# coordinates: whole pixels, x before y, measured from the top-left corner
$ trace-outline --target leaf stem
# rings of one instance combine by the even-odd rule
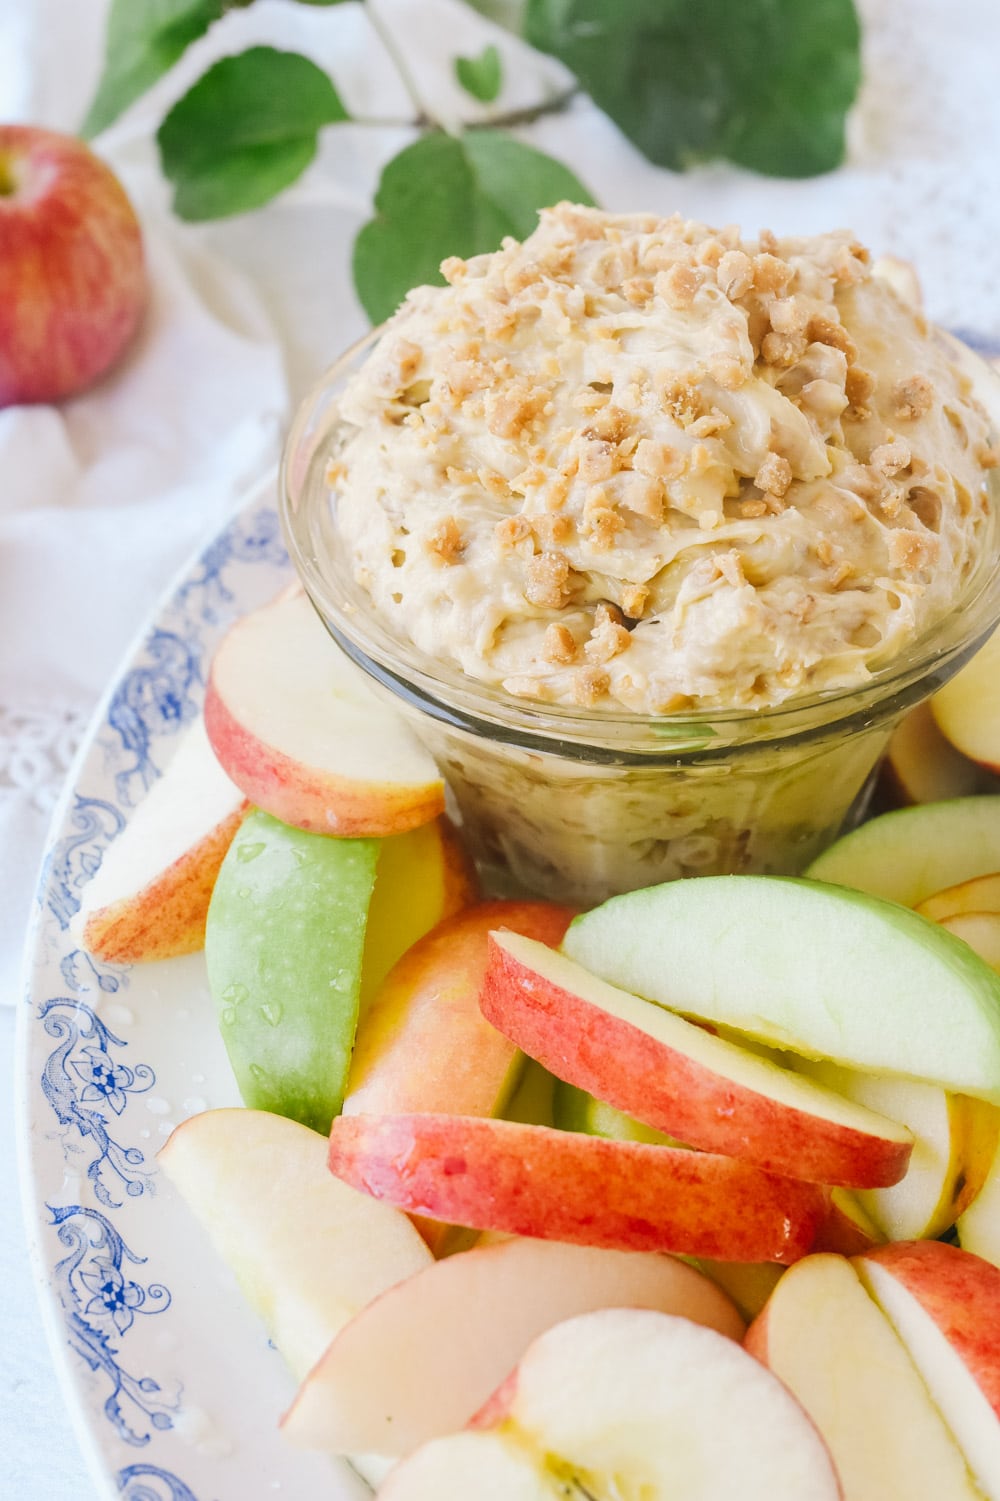
[[[365,8],[369,21],[395,68],[416,112],[416,119],[411,122],[404,122],[419,128],[429,125],[439,126],[439,122],[427,110],[421,97],[410,69],[390,30],[384,23],[378,12],[376,5],[370,0],[365,0]]]
[[[528,124],[548,115],[561,112],[583,91],[575,85],[535,105],[492,115],[487,118],[463,122],[463,130],[499,129]],[[408,118],[352,115],[351,124],[387,128],[418,128],[431,123],[423,112],[420,116]]]

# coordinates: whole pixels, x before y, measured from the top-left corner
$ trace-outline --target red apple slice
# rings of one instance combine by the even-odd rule
[[[204,946],[206,920],[211,895],[221,863],[249,806],[242,793],[222,771],[209,745],[203,722],[199,718],[188,731],[160,779],[151,788],[118,838],[110,845],[95,876],[84,890],[82,908],[72,924],[88,951],[106,961],[123,963],[166,958],[193,952]]]
[[[393,1470],[378,1494],[382,1501],[551,1501],[561,1497],[641,1498],[645,1501],[722,1501],[842,1501],[841,1489],[828,1451],[806,1414],[784,1387],[733,1342],[688,1320],[650,1311],[618,1308],[586,1314],[559,1324],[536,1339],[472,1430],[427,1444]]]
[[[913,1143],[908,1130],[659,1007],[604,982],[563,955],[524,936],[494,934],[480,1003],[486,1018],[553,1073],[690,1146],[746,1160],[773,1172],[822,1183],[871,1188],[896,1182],[904,1175]]]
[[[236,1275],[249,1302],[262,1319],[293,1373],[302,1378],[349,1319],[387,1288],[430,1264],[430,1253],[406,1217],[339,1183],[326,1169],[326,1138],[287,1117],[245,1109],[219,1109],[196,1115],[175,1129],[157,1161],[210,1236],[217,1250]]]
[[[858,1275],[898,1335],[964,1453],[971,1470],[989,1501],[1000,1499],[1000,1269],[970,1253],[936,1241],[891,1244],[855,1259]]]
[[[225,771],[258,807],[287,823],[312,832],[354,837],[401,833],[437,817],[444,809],[444,786],[434,763],[398,714],[375,696],[362,672],[335,646],[304,594],[285,592],[275,601],[240,620],[223,640],[213,662],[205,700],[205,717],[210,741]]]
[[[490,1116],[502,1113],[519,1081],[524,1059],[515,1046],[483,1018],[477,1000],[488,958],[488,936],[491,929],[503,925],[553,944],[559,943],[574,912],[541,902],[495,902],[473,906],[435,927],[402,955],[363,1013],[358,1032],[344,1106],[345,1115],[446,1111],[457,1114]],[[457,1239],[452,1226],[417,1219],[418,1228],[437,1255],[453,1247]]]
[[[961,1454],[902,1345],[865,1292],[850,1264],[838,1256],[819,1255],[805,1258],[783,1276],[760,1317],[751,1325],[745,1344],[790,1390],[813,1420],[829,1447],[849,1501],[980,1501]]]
[[[792,1262],[808,1250],[826,1211],[824,1191],[815,1185],[775,1176],[728,1157],[631,1142],[621,1142],[508,1121],[435,1114],[340,1117],[332,1123],[329,1164],[335,1176],[407,1211],[470,1227],[618,1249],[671,1251],[725,1260]]]
[[[282,1428],[293,1441],[337,1455],[370,1452],[402,1457],[425,1441],[463,1428],[507,1376],[534,1338],[565,1318],[606,1307],[650,1308],[683,1316],[740,1341],[745,1325],[728,1297],[706,1277],[682,1261],[658,1254],[617,1251],[520,1238],[469,1250],[433,1264],[377,1298],[340,1332],[301,1388]]]

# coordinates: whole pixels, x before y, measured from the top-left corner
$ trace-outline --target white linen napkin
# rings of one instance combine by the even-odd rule
[[[299,183],[264,211],[212,226],[185,226],[172,219],[153,140],[162,114],[215,57],[261,42],[306,53],[330,69],[350,111],[404,122],[413,109],[360,3],[316,7],[290,0],[259,0],[250,8],[230,11],[176,66],[97,141],[96,148],[121,174],[143,221],[153,291],[142,334],[126,361],[94,390],[59,407],[19,408],[0,413],[0,1003],[15,1001],[22,940],[48,816],[75,739],[130,638],[184,556],[218,526],[276,454],[291,407],[321,370],[365,328],[349,279],[350,243],[368,215],[379,168],[413,136],[407,125],[343,126],[325,133],[316,160]],[[810,232],[848,223],[877,250],[911,257],[920,267],[931,314],[948,325],[1000,338],[1000,279],[994,274],[1000,225],[993,142],[998,122],[993,60],[1000,52],[1000,11],[992,0],[861,1],[866,27],[866,85],[852,128],[851,161],[838,172],[809,182],[776,182],[717,165],[680,177],[650,166],[587,100],[518,133],[568,162],[606,207],[680,211],[714,221]],[[99,74],[107,0],[0,0],[0,119],[28,120],[72,131],[82,118]],[[490,113],[463,95],[453,79],[452,58],[495,41],[504,57],[506,86],[494,109],[521,108],[562,89],[566,73],[454,0],[379,0],[379,10],[399,37],[421,94],[445,123]]]

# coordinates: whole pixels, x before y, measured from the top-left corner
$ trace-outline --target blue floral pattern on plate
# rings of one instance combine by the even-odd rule
[[[160,609],[100,709],[54,822],[28,947],[27,1005],[21,1019],[20,1064],[32,1252],[47,1298],[45,1314],[67,1393],[85,1430],[87,1455],[109,1501],[247,1501],[285,1485],[287,1494],[353,1497],[361,1493],[324,1461],[283,1448],[275,1423],[291,1392],[281,1365],[187,1214],[168,1193],[157,1193],[156,1147],[182,1119],[211,1103],[233,1103],[233,1085],[210,1017],[201,956],[129,968],[96,961],[80,948],[71,928],[85,888],[144,795],[163,773],[184,730],[200,712],[207,668],[218,640],[237,616],[266,602],[289,582],[290,572],[273,503],[273,481],[194,561]],[[239,1351],[227,1360],[227,1341]]]

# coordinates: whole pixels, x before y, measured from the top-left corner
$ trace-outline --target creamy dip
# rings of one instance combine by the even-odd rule
[[[989,420],[923,314],[871,271],[868,252],[847,233],[752,241],[679,218],[610,214],[565,204],[544,213],[535,234],[487,256],[444,262],[445,287],[418,287],[407,299],[341,397],[341,435],[328,474],[339,535],[357,579],[395,635],[487,684],[546,703],[657,715],[704,707],[761,708],[825,688],[857,686],[947,613],[981,552],[988,511],[987,470],[999,461]]]

